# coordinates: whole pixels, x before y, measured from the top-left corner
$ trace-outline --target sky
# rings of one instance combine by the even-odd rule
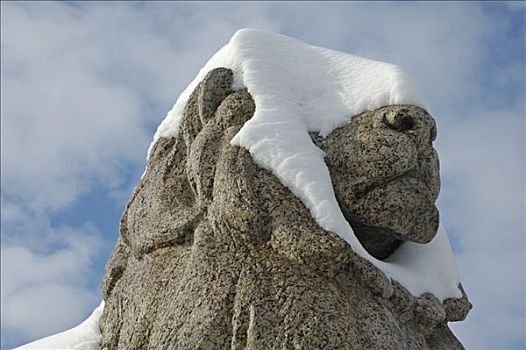
[[[467,349],[526,349],[526,260],[525,225],[526,7],[524,2],[280,2],[1,2],[1,349],[5,349],[70,328],[84,320],[101,301],[100,287],[104,266],[117,239],[119,217],[146,164],[146,152],[158,124],[202,66],[239,28],[250,27],[286,34],[315,45],[402,65],[416,81],[438,126],[437,149],[440,157],[442,186],[438,203],[442,222],[449,233],[461,279],[474,308],[464,322],[450,325]]]

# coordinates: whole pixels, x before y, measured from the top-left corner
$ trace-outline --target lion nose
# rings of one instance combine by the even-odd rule
[[[436,124],[433,118],[424,110],[418,107],[402,107],[391,110],[383,115],[384,123],[390,128],[399,132],[407,134],[418,146],[429,146],[436,139]]]

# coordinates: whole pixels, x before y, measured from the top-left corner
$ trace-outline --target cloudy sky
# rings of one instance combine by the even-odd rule
[[[442,221],[449,232],[463,283],[474,308],[465,322],[451,326],[468,349],[525,349],[525,214],[526,8],[521,2],[403,3],[258,2],[202,3],[101,3],[1,2],[1,348],[8,348],[70,327],[82,321],[100,301],[100,282],[105,264],[118,234],[118,223],[123,207],[144,169],[146,152],[158,124],[207,59],[228,41],[237,28],[250,27],[283,33],[316,45],[403,65],[414,77],[428,101],[428,108],[437,121],[439,134],[436,145],[441,159],[442,190],[439,200]]]

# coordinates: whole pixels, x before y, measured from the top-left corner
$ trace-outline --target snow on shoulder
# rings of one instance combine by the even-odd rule
[[[156,132],[152,146],[159,137],[176,136],[185,105],[192,91],[211,69],[223,66],[234,71],[234,88],[246,87],[253,97],[256,107],[254,115],[231,141],[233,145],[245,147],[258,165],[270,171],[304,203],[320,226],[337,234],[348,242],[355,252],[370,261],[390,277],[400,283],[416,296],[429,291],[441,300],[448,298],[460,298],[462,294],[458,287],[459,279],[447,235],[441,226],[433,241],[427,244],[406,243],[386,261],[376,260],[363,248],[339,208],[331,182],[329,171],[324,161],[324,153],[314,145],[307,132],[312,131],[326,137],[334,129],[347,123],[352,116],[388,105],[407,104],[426,107],[409,80],[400,68],[394,65],[306,44],[290,37],[251,29],[242,29],[237,32],[225,46],[212,57],[178,99],[176,103]]]
[[[100,344],[101,336],[99,328],[99,321],[103,311],[104,305],[104,300],[101,303],[84,322],[69,330],[40,339],[22,346],[18,347],[12,350],[85,350],[98,350]]]

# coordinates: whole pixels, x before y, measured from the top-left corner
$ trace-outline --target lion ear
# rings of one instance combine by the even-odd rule
[[[198,107],[199,117],[203,126],[211,119],[212,119],[218,107],[227,96],[233,92],[232,86],[233,80],[233,71],[226,68],[215,68],[207,73],[199,88],[200,89],[197,103]]]
[[[233,72],[226,68],[217,68],[210,71],[198,85],[188,102],[182,124],[183,137],[187,148],[186,171],[189,183],[195,195],[198,207],[203,208],[211,202],[216,162],[221,143],[223,132],[215,122],[207,123],[214,118],[219,105],[232,93]]]
[[[215,68],[207,73],[204,79],[195,88],[185,106],[183,116],[180,127],[179,134],[186,147],[188,153],[194,140],[210,119],[212,119],[217,108],[226,97],[233,92],[231,85],[233,81],[233,73],[230,69],[224,68]]]

